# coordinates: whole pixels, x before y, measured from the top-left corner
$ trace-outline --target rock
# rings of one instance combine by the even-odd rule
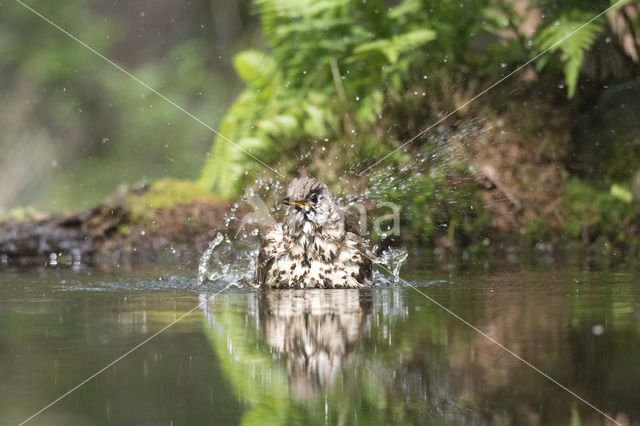
[[[228,206],[221,202],[193,202],[155,210],[146,222],[132,222],[130,212],[122,206],[101,205],[89,210],[69,215],[54,215],[38,220],[0,222],[0,257],[3,263],[26,265],[50,263],[51,259],[58,263],[75,264],[79,263],[110,268],[122,263],[155,262],[162,253],[169,252],[178,262],[191,261],[201,253],[218,229],[224,228]],[[238,229],[231,229],[234,234]],[[244,209],[238,213],[245,214]]]
[[[66,216],[54,215],[46,219],[36,221],[18,222],[11,221],[0,224],[0,253],[11,259],[19,259],[21,263],[31,263],[35,261],[48,261],[52,255],[56,257],[60,254],[67,254],[71,258],[79,260],[90,255],[93,249],[92,238],[82,229],[83,219],[80,215]]]

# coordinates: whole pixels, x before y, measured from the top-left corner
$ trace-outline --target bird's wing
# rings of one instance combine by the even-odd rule
[[[353,241],[360,256],[358,263],[360,265],[356,279],[359,282],[363,284],[370,284],[372,277],[372,271],[373,259],[375,256],[361,237],[356,234],[349,232],[347,232],[346,238]]]
[[[351,232],[347,232],[347,238],[352,240],[356,243],[357,247],[363,254],[363,255],[371,260],[373,260],[376,256],[371,250],[368,245],[361,236],[355,233]]]
[[[265,233],[265,235],[261,242],[259,252],[253,283],[254,286],[265,286],[268,272],[275,261],[275,257],[276,249],[275,244],[277,244],[278,239],[276,234],[278,231],[277,227]]]
[[[263,286],[265,283],[268,271],[275,259],[275,257],[269,254],[267,246],[268,245],[263,242],[260,247],[256,269],[253,282],[253,286]]]

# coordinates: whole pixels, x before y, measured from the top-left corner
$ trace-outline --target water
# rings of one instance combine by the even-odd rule
[[[438,307],[403,282],[392,282],[366,290],[257,291],[233,286],[214,298],[210,297],[226,285],[219,280],[198,285],[195,269],[167,270],[150,269],[120,274],[52,268],[45,271],[0,272],[0,424],[16,425],[190,309],[200,306],[192,313],[31,420],[32,425],[114,425],[279,424],[607,424],[604,417]],[[440,272],[413,263],[402,267],[402,277],[623,424],[640,424],[640,290],[637,271],[584,271],[573,268],[548,267],[543,270],[498,268],[492,271]]]

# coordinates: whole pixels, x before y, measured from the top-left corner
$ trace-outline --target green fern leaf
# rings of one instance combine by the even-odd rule
[[[587,13],[574,10],[559,17],[556,21],[540,30],[537,36],[538,51],[542,52],[548,49],[553,52],[558,50],[562,51],[560,58],[562,62],[568,90],[568,98],[572,98],[577,87],[578,79],[585,52],[591,48],[602,30],[603,23],[599,20],[584,24],[594,17]],[[547,61],[538,61],[538,69],[542,68]]]
[[[233,65],[240,78],[249,86],[255,88],[259,88],[267,85],[273,77],[276,70],[276,65],[274,59],[263,52],[255,50],[246,50],[237,54],[233,59]]]
[[[251,136],[245,134],[247,128],[251,128],[259,113],[257,109],[261,104],[259,97],[253,89],[246,89],[230,109],[219,127],[220,134],[224,135],[230,139],[216,135],[214,143],[200,175],[199,184],[206,189],[213,190],[223,198],[227,199],[238,194],[244,173],[261,168],[260,164],[250,157],[247,152],[259,158],[266,147],[270,146],[268,140]]]
[[[412,31],[399,35],[395,36],[390,39],[381,39],[359,45],[354,50],[354,54],[359,54],[368,53],[374,51],[378,51],[386,56],[390,63],[396,63],[401,54],[414,49],[436,38],[436,33],[428,29],[421,29]]]

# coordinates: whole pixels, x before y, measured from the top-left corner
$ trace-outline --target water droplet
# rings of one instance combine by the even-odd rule
[[[500,64],[502,68],[504,68],[508,65],[506,63],[502,63]]]
[[[145,15],[145,12],[143,11],[141,11],[139,15],[142,17],[146,16]]]
[[[356,96],[355,99],[357,101],[361,100],[360,99],[359,96]]]

